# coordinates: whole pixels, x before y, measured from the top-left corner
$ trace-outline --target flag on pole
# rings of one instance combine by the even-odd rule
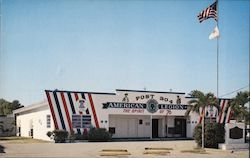
[[[220,36],[218,27],[216,26],[213,31],[209,36],[210,41],[211,40],[216,38]]]
[[[217,0],[214,2],[214,3],[201,12],[200,12],[198,16],[197,16],[200,23],[204,20],[208,19],[209,18],[214,18],[217,22]]]

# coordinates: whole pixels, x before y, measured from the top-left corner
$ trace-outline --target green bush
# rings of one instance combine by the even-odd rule
[[[85,134],[75,134],[76,138],[76,140],[88,140],[88,134],[87,133]]]
[[[68,132],[64,130],[54,130],[53,132],[55,143],[64,143],[66,140],[68,136]]]
[[[204,140],[204,147],[213,148],[218,148],[218,144],[220,143],[223,143],[225,141],[224,138],[225,133],[224,126],[223,124],[213,123],[208,123],[205,125]],[[202,143],[202,128],[201,124],[200,124],[196,126],[194,132],[194,138],[199,147]]]
[[[194,132],[194,137],[195,141],[198,145],[199,146],[201,147],[202,145],[202,126],[203,125],[199,124],[195,127]]]
[[[70,143],[74,142],[76,139],[76,133],[75,135],[74,131],[71,131],[68,136],[68,139]]]
[[[53,134],[53,132],[49,131],[48,130],[47,135],[48,137],[52,138]]]
[[[89,132],[88,133],[88,140],[92,142],[102,142],[111,140],[111,134],[104,128],[91,128]]]
[[[75,140],[88,140],[88,134],[86,133],[80,134],[72,132],[71,132],[69,136],[69,140],[72,142]]]

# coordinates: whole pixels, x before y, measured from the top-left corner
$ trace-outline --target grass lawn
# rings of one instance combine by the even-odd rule
[[[35,139],[24,137],[19,137],[13,136],[11,137],[0,137],[0,144],[1,142],[8,143],[47,143],[50,141],[47,141]]]

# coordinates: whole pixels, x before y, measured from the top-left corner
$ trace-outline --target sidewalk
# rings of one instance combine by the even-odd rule
[[[186,153],[182,153],[181,150],[193,149],[195,146],[195,142],[192,140],[187,140],[185,141],[151,141],[117,142],[110,142],[92,143],[88,142],[78,143],[65,143],[61,144],[47,143],[39,143],[21,144],[1,143],[5,148],[5,153],[1,153],[0,157],[4,157],[9,158],[13,157],[26,158],[41,158],[39,157],[48,158],[61,158],[65,157],[82,158],[105,158],[108,156],[100,156],[100,152],[104,149],[127,149],[131,155],[115,156],[109,156],[109,157],[140,158],[144,157],[147,158],[164,158],[168,157],[173,158],[181,158],[185,157],[190,158],[243,158],[248,158],[250,153],[246,150],[241,150],[235,151],[232,154],[231,151],[224,151],[217,149],[206,149],[207,153],[206,154]],[[173,148],[168,155],[161,155],[143,154],[146,148]]]

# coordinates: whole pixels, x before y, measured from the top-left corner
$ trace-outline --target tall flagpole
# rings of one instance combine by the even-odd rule
[[[217,100],[218,108],[220,106],[219,99],[219,40],[220,34],[217,38]],[[217,27],[219,30],[219,0],[217,0],[217,9],[216,7],[217,13]],[[219,113],[219,108],[217,113],[218,115]],[[217,121],[217,118],[216,119]]]
[[[219,35],[217,38],[217,96],[219,102]],[[217,26],[219,29],[219,24],[218,26],[219,22],[218,24],[219,18],[219,0],[217,0]]]

